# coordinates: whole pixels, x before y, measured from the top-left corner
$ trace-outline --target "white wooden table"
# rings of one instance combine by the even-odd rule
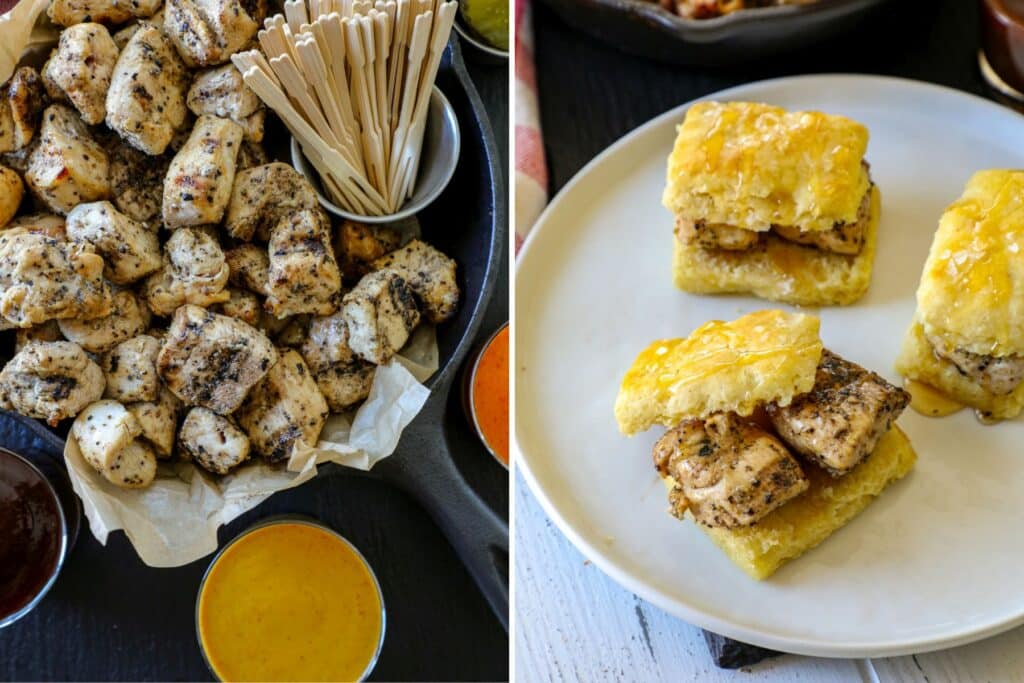
[[[935,653],[874,660],[827,659],[785,655],[739,671],[725,671],[713,666],[700,630],[647,603],[614,582],[579,553],[547,517],[520,476],[516,477],[515,503],[515,573],[514,596],[515,679],[527,683],[562,681],[596,683],[602,681],[700,681],[787,682],[791,681],[942,682],[1024,683],[1024,627],[979,643]]]

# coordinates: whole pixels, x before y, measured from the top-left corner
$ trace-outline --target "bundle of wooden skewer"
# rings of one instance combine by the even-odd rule
[[[281,118],[300,144],[306,157],[318,171],[325,191],[333,203],[358,215],[379,216],[395,213],[414,190],[433,83],[456,15],[457,2],[436,0],[286,0],[283,13],[267,19],[257,38],[261,48],[235,54],[232,59],[248,86]]]

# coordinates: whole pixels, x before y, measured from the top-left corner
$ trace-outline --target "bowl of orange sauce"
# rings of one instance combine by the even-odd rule
[[[219,681],[362,681],[370,674],[378,658],[385,634],[385,608],[378,580],[364,557],[346,538],[315,520],[292,516],[263,521],[237,536],[215,556],[202,580],[196,606],[196,627],[200,648],[210,670]]]
[[[463,402],[468,417],[482,442],[495,459],[507,469],[509,464],[509,327],[507,322],[493,333],[482,346],[468,367],[463,386]]]

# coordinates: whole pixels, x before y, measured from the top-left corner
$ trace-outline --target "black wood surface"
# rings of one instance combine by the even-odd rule
[[[503,680],[508,678],[508,638],[444,537],[413,499],[381,481],[332,467],[306,485],[274,496],[220,531],[222,543],[260,518],[280,513],[301,513],[322,519],[357,545],[374,568],[381,583],[387,610],[387,631],[383,651],[370,680]],[[194,640],[194,604],[198,584],[209,558],[173,570],[145,568],[122,533],[114,533],[103,548],[85,528],[56,585],[34,612],[0,633],[0,678],[7,680],[206,680],[210,677]],[[457,401],[452,399],[443,413],[447,437],[460,473],[494,510],[508,510],[508,475],[474,438]],[[467,53],[467,64],[497,131],[507,130],[507,72],[504,66],[476,65]],[[479,332],[484,337],[508,318],[507,259],[503,259],[499,284]],[[500,151],[507,155],[507,135],[498,133]]]
[[[868,24],[827,45],[768,60],[725,68],[687,68],[659,63],[626,54],[573,30],[540,2],[534,2],[535,50],[540,106],[552,196],[591,159],[623,135],[662,112],[710,93],[747,82],[805,73],[863,73],[895,76],[936,83],[985,96],[992,96],[976,68],[979,44],[976,0],[895,0],[874,15]],[[708,633],[709,653],[717,665],[727,668],[750,665],[776,653]]]

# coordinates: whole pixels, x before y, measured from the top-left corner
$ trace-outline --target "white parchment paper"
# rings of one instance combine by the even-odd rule
[[[430,393],[422,384],[438,368],[438,353],[434,328],[421,325],[403,351],[386,366],[377,367],[369,397],[354,413],[330,415],[315,447],[298,447],[286,465],[271,466],[256,457],[227,476],[215,477],[189,462],[160,463],[155,483],[145,489],[122,489],[109,483],[85,461],[74,438],[69,434],[65,450],[65,461],[74,490],[80,498],[93,535],[104,545],[110,533],[122,528],[142,560],[151,567],[182,566],[217,550],[217,528],[251,509],[276,492],[302,484],[316,475],[318,464],[331,462],[365,471],[394,451],[404,428],[416,417]]]

